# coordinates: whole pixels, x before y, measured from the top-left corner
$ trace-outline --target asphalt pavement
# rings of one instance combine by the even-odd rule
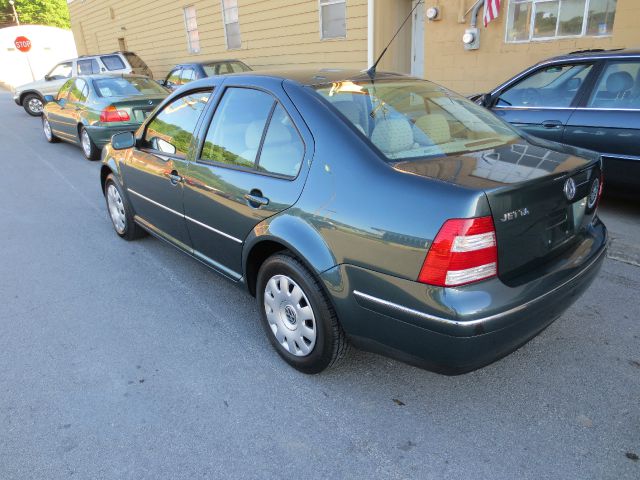
[[[113,231],[99,186],[99,162],[86,161],[77,146],[45,143],[39,118],[28,117],[4,91],[0,96],[0,296],[0,479],[191,479],[195,478],[414,479],[640,479],[640,255],[640,206],[625,200],[606,200],[601,210],[615,240],[600,275],[584,296],[554,324],[515,353],[479,371],[456,377],[442,376],[379,356],[354,350],[339,367],[313,377],[296,372],[279,359],[260,327],[254,299],[204,266],[156,239],[124,242]]]

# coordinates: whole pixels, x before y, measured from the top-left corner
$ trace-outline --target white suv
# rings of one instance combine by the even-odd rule
[[[23,107],[27,113],[33,116],[40,116],[42,112],[44,95],[51,95],[55,96],[60,88],[70,77],[93,74],[108,73],[120,74],[125,73],[133,73],[153,77],[150,69],[135,53],[126,51],[108,54],[92,55],[85,56],[61,62],[55,66],[43,79],[19,86],[15,88],[13,97],[16,104]]]

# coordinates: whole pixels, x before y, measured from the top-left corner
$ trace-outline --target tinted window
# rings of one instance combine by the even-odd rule
[[[160,152],[184,157],[187,153],[191,142],[196,124],[211,94],[210,90],[205,92],[194,92],[180,97],[174,100],[163,108],[146,127],[143,146]]]
[[[455,155],[494,148],[518,141],[519,136],[514,129],[487,110],[444,88],[427,81],[407,80],[346,81],[315,87],[318,93],[334,106],[354,128],[369,139],[388,159],[394,161],[410,158],[422,158]],[[342,128],[337,123],[334,128]]]
[[[72,62],[67,62],[56,65],[49,73],[48,76],[52,78],[57,79],[70,78],[72,74]]]
[[[149,95],[166,95],[167,91],[156,82],[145,77],[114,77],[110,78],[99,78],[93,80],[94,87],[99,97],[117,97],[126,96]]]
[[[264,129],[274,104],[273,96],[261,91],[241,88],[228,88],[225,93],[217,108],[207,133],[201,156],[202,159],[251,168],[255,167],[255,162],[262,139]]]
[[[78,75],[87,75],[100,73],[99,65],[96,59],[85,59],[83,60],[78,60],[77,63]]]
[[[607,65],[599,80],[595,87],[587,107],[600,108],[627,109],[640,109],[640,62],[615,62]]]
[[[263,145],[260,151],[258,163],[258,169],[265,172],[294,177],[296,176],[300,168],[304,154],[304,145],[299,135],[290,118],[282,106],[278,104],[275,109],[272,116],[265,136]]]
[[[61,87],[57,95],[56,100],[58,101],[64,99],[66,99],[71,88],[74,83],[74,80],[69,80]]]
[[[586,64],[562,65],[547,67],[537,71],[502,93],[499,98],[496,107],[570,107],[580,87],[591,70],[592,65]]]
[[[180,76],[180,82],[181,84],[185,84],[195,80],[195,71],[191,68],[184,68]]]
[[[167,77],[166,81],[167,85],[179,85],[180,83],[180,74],[181,70],[180,68],[172,70]]]
[[[124,63],[120,57],[116,55],[110,55],[108,56],[102,56],[100,57],[106,68],[111,71],[116,70],[122,70],[126,68]]]
[[[231,69],[234,73],[239,73],[252,70],[250,68],[241,62],[230,62],[229,65]]]
[[[85,102],[87,98],[88,94],[88,86],[85,80],[77,78],[72,84],[72,86],[69,92],[68,99],[69,102]]]

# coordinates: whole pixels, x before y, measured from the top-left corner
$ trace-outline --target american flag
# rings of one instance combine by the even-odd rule
[[[500,7],[500,0],[485,0],[484,24],[485,28],[493,20],[497,18],[499,13]]]

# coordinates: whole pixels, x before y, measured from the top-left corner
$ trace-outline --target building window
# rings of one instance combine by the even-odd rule
[[[319,9],[320,21],[321,39],[344,38],[346,37],[346,0],[319,0]]]
[[[200,51],[199,36],[196,17],[196,6],[188,6],[184,8],[184,14],[185,28],[187,36],[188,50],[189,53],[197,53]]]
[[[239,20],[237,0],[222,0],[223,19],[225,30],[225,34],[227,49],[237,49],[241,48],[241,38],[239,26]]]
[[[569,37],[592,36],[610,36],[612,32],[617,0],[510,0],[506,31],[506,42],[525,42]]]

